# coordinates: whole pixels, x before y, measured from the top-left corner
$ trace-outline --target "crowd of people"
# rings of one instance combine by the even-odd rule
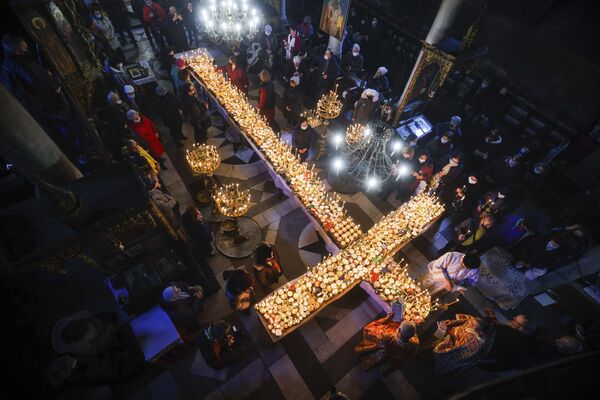
[[[514,259],[511,266],[521,271],[527,279],[534,279],[578,256],[587,246],[587,235],[582,226],[563,223],[550,229],[550,234],[540,234],[527,215],[515,214],[522,188],[539,179],[545,168],[536,162],[536,149],[504,133],[496,123],[501,110],[489,97],[503,91],[486,78],[468,95],[461,116],[452,116],[448,122],[434,125],[432,133],[422,138],[408,137],[394,158],[392,173],[378,193],[383,201],[393,194],[402,201],[426,190],[436,194],[444,204],[451,223],[449,240],[419,279],[435,297],[451,292],[461,293],[478,282],[484,252],[497,246],[508,250]],[[138,18],[152,47],[158,49],[173,87],[172,91],[157,83],[150,91],[137,88],[123,69],[125,58],[122,48],[128,42],[137,47],[122,0],[101,0],[89,3],[89,27],[94,33],[94,45],[99,58],[104,61],[109,90],[100,113],[106,122],[103,139],[113,159],[126,161],[134,168],[152,200],[173,226],[183,228],[200,257],[215,255],[212,230],[197,207],[189,207],[182,213],[178,201],[163,187],[161,173],[168,168],[162,135],[155,121],[159,117],[177,147],[184,147],[184,122],[192,125],[195,143],[206,143],[211,124],[209,99],[203,88],[192,80],[186,62],[174,54],[200,45],[193,2],[175,1],[132,0],[133,14]],[[281,98],[281,110],[301,160],[305,162],[318,135],[302,114],[338,83],[345,110],[352,114],[341,123],[367,125],[376,121],[391,125],[398,93],[397,82],[409,57],[398,63],[399,46],[408,52],[412,45],[392,30],[386,30],[376,18],[359,17],[352,7],[340,58],[327,45],[328,37],[313,27],[309,16],[277,33],[267,24],[256,38],[262,47],[257,61],[259,84],[257,110],[277,133],[282,130],[275,121],[278,99],[274,83],[278,78],[286,85]],[[457,314],[454,320],[440,321],[435,342],[426,345],[419,339],[416,324],[391,314],[367,324],[355,351],[365,369],[381,367],[384,375],[402,367],[420,352],[432,349],[438,373],[447,373],[475,365],[491,370],[529,367],[543,355],[579,353],[586,345],[585,339],[572,333],[557,337],[551,349],[537,338],[538,330],[521,314],[503,325],[490,310],[486,317]],[[53,347],[60,356],[49,371],[53,384],[114,382],[134,376],[143,361],[125,347],[131,338],[116,328],[115,316],[82,313],[60,320],[53,334]],[[231,322],[220,321],[201,323],[205,300],[203,287],[185,282],[171,282],[163,287],[158,301],[184,339],[196,342],[207,365],[220,370],[236,359],[244,337]],[[19,37],[6,37],[2,42],[5,54],[3,81],[37,118],[50,121],[64,138],[75,129],[68,124],[70,110],[54,76],[27,58],[27,43]],[[238,267],[223,271],[224,293],[231,309],[244,315],[250,314],[257,290],[274,291],[284,271],[276,247],[262,242],[255,250],[252,268]],[[220,70],[243,93],[248,94],[250,83],[246,49],[234,46]]]

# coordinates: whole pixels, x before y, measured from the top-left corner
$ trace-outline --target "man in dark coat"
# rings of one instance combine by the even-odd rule
[[[188,49],[188,43],[184,26],[183,14],[182,16],[174,5],[169,8],[169,14],[165,18],[164,27],[169,44],[174,47],[176,52],[182,52]]]
[[[182,222],[183,226],[193,239],[199,248],[202,255],[206,256],[216,254],[212,246],[213,236],[208,224],[204,219],[200,211],[195,207],[188,207],[182,217]]]
[[[126,43],[125,33],[127,33],[132,44],[136,47],[138,46],[134,36],[131,30],[128,11],[123,0],[100,0],[100,4],[107,14],[118,36],[121,45],[125,45]]]
[[[283,97],[284,115],[287,121],[288,125],[293,126],[298,125],[298,119],[302,109],[302,95],[300,87],[300,78],[295,76],[289,80],[289,86],[284,90]]]
[[[155,88],[156,99],[155,106],[157,112],[161,117],[165,126],[169,127],[169,131],[175,142],[178,147],[182,147],[184,145],[180,142],[187,139],[182,132],[183,121],[182,116],[183,111],[174,95],[170,93],[163,87],[159,85]]]
[[[195,47],[199,47],[198,31],[195,10],[194,6],[192,1],[187,1],[185,7],[182,11],[184,25],[188,36],[188,47],[192,47],[193,42]]]
[[[334,87],[335,81],[339,75],[339,68],[337,60],[331,49],[327,49],[323,57],[319,59],[317,59],[312,69],[315,74],[314,80],[315,84],[315,102],[325,93],[332,89]]]
[[[208,133],[207,131],[211,124],[207,112],[207,107],[205,103],[199,101],[196,89],[193,83],[186,83],[181,86],[180,94],[182,101],[182,105],[184,112],[189,116],[190,121],[194,128],[194,135],[196,143],[206,143]]]
[[[355,77],[360,78],[364,69],[364,59],[360,52],[360,46],[356,43],[352,46],[352,51],[344,55],[341,61],[340,65],[345,74],[348,74]]]

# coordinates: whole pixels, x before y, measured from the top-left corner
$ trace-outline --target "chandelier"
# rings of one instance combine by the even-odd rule
[[[220,164],[220,157],[215,146],[211,145],[195,143],[193,144],[192,149],[186,151],[186,159],[191,168],[195,173],[212,176]]]
[[[342,107],[342,102],[338,98],[337,93],[337,84],[335,89],[323,95],[318,102],[316,111],[319,116],[324,120],[323,123],[324,125],[328,125],[328,120],[336,118],[340,114]]]
[[[248,7],[248,0],[223,0],[218,2],[214,0],[209,0],[208,5],[201,12],[202,19],[204,23],[204,28],[208,35],[210,40],[217,42],[223,41],[229,44],[237,44],[245,40],[252,40],[256,35],[259,25],[259,17],[257,9]]]
[[[234,218],[240,217],[248,211],[250,204],[250,194],[248,190],[242,191],[239,190],[239,184],[231,184],[220,187],[214,195],[214,199],[218,210],[227,217]]]

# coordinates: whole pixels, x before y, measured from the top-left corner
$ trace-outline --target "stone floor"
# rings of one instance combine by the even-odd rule
[[[453,380],[433,374],[433,360],[425,354],[418,356],[402,371],[383,377],[377,371],[365,372],[352,352],[363,326],[382,313],[376,303],[358,286],[349,293],[323,310],[306,325],[275,343],[271,341],[255,313],[245,316],[232,312],[222,290],[208,298],[201,318],[206,321],[225,319],[231,321],[248,336],[248,348],[239,360],[222,372],[216,372],[207,367],[197,351],[192,349],[179,358],[161,367],[159,372],[145,381],[131,398],[136,399],[309,399],[322,398],[333,385],[353,399],[391,399],[444,398],[470,385],[496,379],[507,374],[493,374],[475,368]],[[278,194],[266,171],[266,165],[248,149],[241,149],[236,152],[222,130],[220,118],[214,113],[208,141],[218,147],[223,162],[215,174],[222,183],[234,182],[251,192],[252,206],[248,214],[260,225],[265,241],[275,244],[280,254],[284,275],[280,283],[296,278],[326,255],[325,245],[297,203]],[[168,135],[163,135],[168,156],[168,169],[161,176],[169,192],[179,199],[182,207],[194,204],[193,195],[198,191],[199,179],[191,174],[184,160],[185,148],[176,148]],[[405,246],[398,255],[408,263],[412,274],[420,272],[447,242],[449,220],[438,222],[423,235]],[[399,204],[392,197],[385,202],[372,195],[360,193],[343,197],[351,214],[366,230]],[[445,313],[437,312],[420,327],[420,335],[430,333],[435,319],[449,317],[458,312],[475,314],[492,305],[477,289],[469,289],[460,304]],[[251,267],[251,258],[235,260],[217,254],[208,260],[217,280],[223,288],[222,271],[233,266]],[[580,278],[573,265],[540,278],[541,287],[551,287]],[[587,275],[600,270],[600,264],[589,261],[582,267]],[[255,77],[251,77],[250,98],[256,100],[259,95]],[[143,41],[138,56],[148,59],[154,58]],[[224,64],[225,56],[217,49],[210,49],[218,64]],[[279,109],[276,115],[280,127],[286,127]],[[193,137],[190,126],[186,125],[185,132],[189,139]],[[279,97],[283,89],[279,83],[275,86]],[[259,289],[257,295],[259,299],[267,294]],[[185,142],[188,149],[192,143],[191,139]]]

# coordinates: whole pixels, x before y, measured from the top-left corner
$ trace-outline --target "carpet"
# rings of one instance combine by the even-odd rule
[[[538,288],[539,284],[535,281],[528,280],[523,273],[512,266],[513,262],[512,257],[506,250],[499,247],[495,247],[481,254],[480,278],[475,286],[489,299],[495,303],[504,310],[508,310],[514,308],[532,292]]]

